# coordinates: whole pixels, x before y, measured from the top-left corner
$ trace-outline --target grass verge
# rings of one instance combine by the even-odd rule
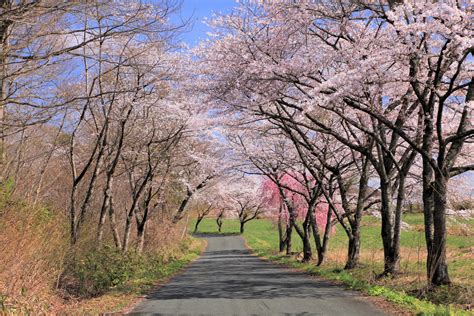
[[[417,315],[474,315],[468,311],[465,311],[452,306],[437,305],[425,300],[421,300],[404,292],[391,289],[385,286],[375,285],[363,280],[357,278],[349,271],[342,270],[329,267],[319,267],[315,266],[314,262],[306,263],[297,262],[294,257],[290,257],[283,255],[275,255],[272,251],[268,251],[258,248],[258,244],[249,243],[247,239],[247,244],[252,251],[257,255],[271,261],[282,265],[300,270],[315,276],[334,281],[347,287],[354,290],[360,291],[365,294],[371,296],[379,296],[390,302],[397,304],[404,309]]]

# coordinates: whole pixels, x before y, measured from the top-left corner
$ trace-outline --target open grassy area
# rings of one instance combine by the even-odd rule
[[[405,294],[415,292],[425,286],[425,262],[426,254],[423,227],[423,218],[421,214],[406,214],[403,220],[410,225],[409,229],[402,232],[401,241],[402,254],[401,267],[401,275],[391,279],[376,280],[374,276],[383,271],[383,254],[379,220],[373,217],[364,217],[361,235],[361,263],[360,267],[349,272],[339,272],[345,266],[347,238],[342,228],[337,227],[331,237],[327,260],[323,267],[315,268],[314,263],[304,264],[298,264],[295,259],[278,254],[278,234],[275,226],[271,221],[262,219],[247,223],[244,236],[249,246],[259,255],[333,279],[339,280],[372,295],[380,295],[407,306],[413,311],[429,313],[440,312],[447,312],[443,307],[436,308],[433,304],[425,303]],[[426,298],[435,304],[446,305],[453,304],[455,309],[473,310],[474,270],[474,239],[473,232],[474,220],[455,220],[450,225],[450,232],[447,243],[448,247],[449,270],[454,286],[448,289],[443,288],[434,293],[427,294]],[[217,233],[217,225],[213,219],[204,219],[199,228],[199,232]],[[222,233],[236,233],[240,230],[238,220],[225,220]],[[300,238],[295,234],[293,239],[294,251],[302,251],[302,246]],[[190,227],[194,227],[194,223],[190,223]]]

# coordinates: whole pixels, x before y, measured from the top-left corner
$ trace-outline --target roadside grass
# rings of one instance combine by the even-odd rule
[[[106,312],[120,311],[124,307],[135,301],[137,297],[162,282],[181,269],[198,256],[204,247],[205,241],[182,235],[183,226],[172,226],[162,220],[152,219],[148,222],[146,246],[142,253],[135,251],[133,239],[129,251],[125,253],[115,248],[111,239],[105,239],[103,246],[97,246],[95,225],[86,221],[82,230],[82,237],[74,247],[70,247],[67,215],[42,204],[33,205],[24,199],[13,195],[13,182],[9,181],[0,185],[0,315],[99,314]]]
[[[164,283],[167,279],[186,267],[189,263],[198,258],[205,245],[205,241],[192,237],[186,237],[178,244],[164,252],[150,252],[142,254],[131,252],[125,255],[107,247],[103,249],[91,252],[76,263],[71,265],[70,270],[64,272],[66,280],[61,280],[65,287],[54,290],[48,283],[44,287],[49,290],[32,296],[28,290],[22,290],[23,292],[15,296],[6,294],[0,290],[0,315],[32,314],[97,315],[106,313],[121,313],[125,308],[129,307],[145,294],[159,284]],[[51,280],[42,280],[43,284]]]
[[[96,296],[84,299],[73,299],[53,312],[63,314],[103,314],[105,310],[108,313],[119,313],[137,301],[137,298],[142,296],[177,273],[188,265],[199,256],[204,247],[205,242],[196,238],[188,237],[183,240],[178,248],[165,257],[157,258],[151,257],[138,259],[147,261],[125,281],[119,285],[110,288]]]
[[[474,220],[458,220],[450,223],[449,236],[447,241],[450,275],[454,285],[450,287],[443,287],[433,292],[423,291],[426,287],[425,264],[426,253],[424,240],[423,223],[423,218],[421,214],[406,214],[403,220],[410,225],[410,230],[402,232],[401,241],[401,274],[394,278],[376,279],[376,275],[383,271],[383,255],[379,219],[367,216],[363,220],[361,234],[361,266],[348,272],[343,270],[346,257],[347,237],[341,228],[337,227],[330,239],[327,260],[321,267],[316,267],[314,262],[303,264],[296,260],[297,255],[290,257],[278,253],[278,234],[274,223],[265,219],[255,220],[246,224],[244,236],[248,245],[258,255],[282,264],[307,271],[311,274],[320,276],[343,283],[351,288],[361,291],[372,296],[380,296],[390,301],[398,304],[417,314],[434,315],[457,315],[472,314],[474,289],[474,251],[473,236]],[[199,227],[199,233],[217,233],[217,226],[213,219],[204,219]],[[229,219],[224,221],[222,233],[239,233],[239,221]],[[302,252],[302,243],[296,233],[293,238],[293,250],[297,253]],[[190,223],[190,227],[194,227],[194,223]]]

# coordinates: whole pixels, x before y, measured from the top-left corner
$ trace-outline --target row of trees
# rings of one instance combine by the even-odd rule
[[[349,238],[346,269],[357,267],[360,248],[360,228],[362,215],[375,207],[380,211],[384,258],[384,275],[395,275],[399,269],[402,214],[407,202],[419,199],[423,206],[427,256],[426,267],[428,283],[435,286],[450,283],[446,253],[446,215],[449,180],[474,168],[472,152],[474,132],[472,111],[474,106],[473,56],[474,50],[472,8],[464,1],[363,1],[315,1],[279,2],[243,1],[232,14],[216,18],[212,23],[215,28],[213,40],[202,43],[195,53],[199,56],[200,89],[208,95],[208,104],[226,118],[225,134],[244,172],[265,175],[278,190],[280,213],[287,218],[286,235],[286,247],[291,248],[291,230],[295,229],[303,241],[305,261],[311,258],[310,234],[314,236],[320,265],[323,261],[334,216]],[[327,204],[325,221],[315,215],[315,208]],[[297,220],[300,199],[306,211],[301,225]]]
[[[83,238],[92,238],[99,245],[110,242],[123,251],[128,251],[133,243],[140,252],[144,248],[146,226],[151,218],[159,218],[161,222],[178,222],[182,217],[192,196],[213,183],[214,179],[226,167],[217,163],[223,152],[205,129],[205,116],[187,95],[190,63],[178,42],[178,35],[186,25],[173,25],[168,21],[179,8],[179,1],[166,0],[150,2],[143,1],[26,1],[0,0],[1,15],[0,20],[0,102],[1,184],[14,183],[14,192],[33,204],[45,204],[53,209],[67,211],[71,244],[75,245]]]
[[[339,223],[349,239],[346,269],[356,268],[359,260],[361,218],[368,210],[380,210],[385,265],[383,275],[394,275],[399,268],[402,214],[407,202],[419,199],[423,206],[427,256],[427,276],[431,286],[450,283],[446,258],[446,210],[449,179],[474,169],[472,151],[474,134],[472,112],[474,104],[472,14],[467,1],[323,1],[274,2],[243,0],[232,14],[211,21],[216,30],[213,37],[188,54],[179,43],[179,33],[186,25],[173,25],[168,21],[179,8],[179,1],[36,1],[0,0],[0,182],[31,203],[66,211],[71,245],[76,246],[89,237],[98,245],[109,243],[126,252],[134,245],[140,252],[146,244],[146,227],[152,217],[172,228],[184,218],[190,206],[219,211],[220,220],[229,208],[240,218],[242,233],[246,223],[272,207],[279,222],[280,249],[292,253],[291,240],[294,230],[304,243],[304,260],[312,259],[312,235],[319,263],[323,265],[333,224]],[[263,183],[239,173],[265,175]]]
[[[196,212],[196,220],[194,232],[198,232],[199,226],[205,217],[212,216],[216,218],[216,222],[219,232],[221,232],[224,218],[233,218],[239,220],[240,228],[240,234],[244,233],[246,224],[251,221],[258,218],[272,216],[272,206],[268,202],[269,191],[262,185],[260,177],[244,177],[242,173],[235,169],[233,164],[226,174],[220,176],[218,182],[213,186],[204,190],[197,196],[194,199],[189,208]]]

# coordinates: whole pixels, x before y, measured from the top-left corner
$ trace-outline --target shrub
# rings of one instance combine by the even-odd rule
[[[135,277],[142,271],[146,270],[146,258],[135,252],[123,253],[120,250],[109,247],[105,247],[101,249],[91,251],[85,255],[83,259],[79,259],[78,262],[73,263],[71,274],[77,278],[80,294],[85,295],[97,295],[111,288],[122,285],[130,279]]]

